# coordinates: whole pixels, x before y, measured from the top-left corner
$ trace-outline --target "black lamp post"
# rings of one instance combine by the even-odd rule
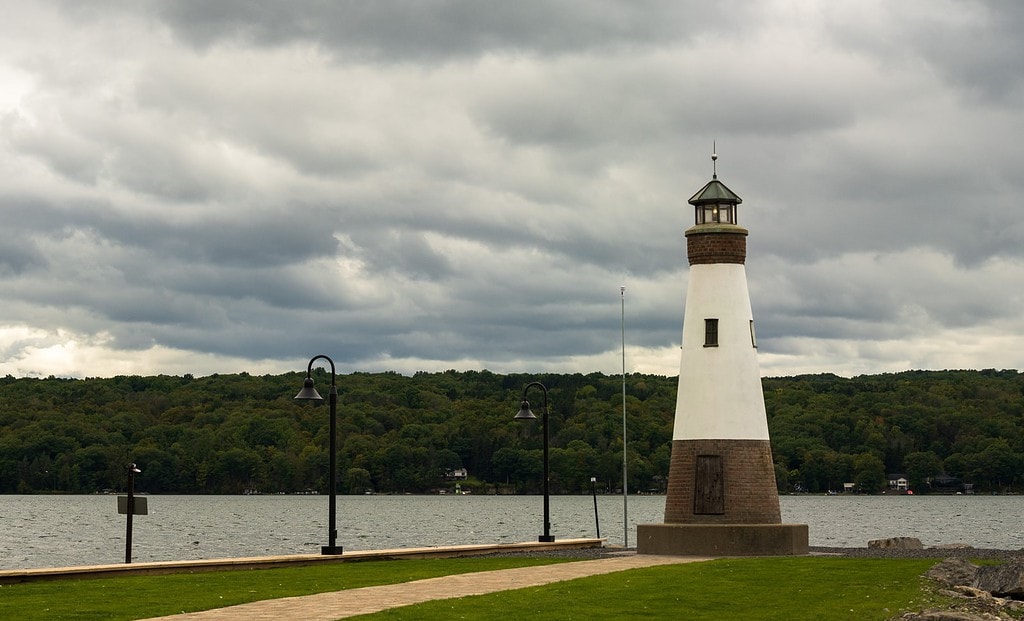
[[[337,472],[336,461],[336,418],[337,396],[335,364],[332,359],[325,355],[317,355],[310,360],[307,369],[307,373],[302,390],[294,398],[298,400],[308,400],[320,403],[323,399],[314,387],[314,381],[311,376],[313,363],[319,359],[325,359],[331,366],[331,387],[329,395],[330,432],[329,443],[329,469],[329,540],[327,546],[322,546],[321,551],[322,555],[334,555],[343,553],[343,548],[336,545],[337,534],[336,525],[336,491],[337,483],[336,476]]]
[[[529,402],[526,398],[528,390],[532,387],[537,386],[543,391],[544,399],[543,416],[542,420],[543,426],[543,507],[544,533],[538,537],[538,542],[552,542],[556,540],[550,533],[549,490],[549,445],[548,422],[548,396],[546,387],[539,382],[531,382],[524,387],[520,410],[514,418],[518,420],[536,420],[536,415],[531,411]]]

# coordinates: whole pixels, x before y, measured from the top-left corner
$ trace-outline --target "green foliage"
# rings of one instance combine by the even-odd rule
[[[303,373],[259,376],[244,374],[201,377],[128,376],[100,379],[0,378],[0,493],[92,492],[124,488],[126,463],[133,460],[142,467],[137,489],[155,493],[328,492],[328,409],[292,400],[302,383]],[[591,475],[603,491],[622,489],[622,377],[599,374],[500,375],[485,371],[402,374],[356,373],[337,377],[339,493],[422,492],[455,487],[449,473],[465,467],[473,480],[462,485],[483,492],[538,492],[542,484],[541,424],[513,421],[525,384],[537,380],[549,388],[551,488],[554,493],[588,493]],[[842,379],[832,374],[764,379],[763,384],[779,490],[825,492],[853,482],[865,493],[888,487],[888,474],[906,474],[915,492],[927,492],[940,474],[973,484],[978,492],[1019,490],[1024,482],[1024,379],[1015,371],[917,371]],[[630,491],[663,490],[668,472],[677,378],[632,374],[626,386]],[[318,368],[313,375],[319,388],[329,385],[330,375]],[[531,390],[535,412],[541,415],[541,395]]]
[[[943,473],[943,465],[941,460],[933,451],[921,451],[908,454],[903,461],[910,489],[917,490],[927,489],[929,480]]]
[[[921,371],[843,378],[831,374],[765,379],[763,385],[775,460],[788,477],[779,487],[814,492],[841,490],[844,483],[856,482],[860,491],[871,492],[883,487],[881,479],[893,474],[905,474],[914,493],[957,491],[959,483],[971,483],[979,492],[1002,492],[1021,489],[1024,466],[1024,376],[1015,370]],[[935,479],[954,476],[957,481],[940,486]]]
[[[135,480],[138,490],[154,493],[213,493],[329,491],[328,409],[292,399],[302,385],[303,373],[256,377],[245,373],[197,378],[164,376],[69,379],[4,378],[0,383],[0,493],[88,493],[125,487],[125,464],[134,461],[144,470]],[[590,476],[597,476],[605,489],[621,488],[621,378],[601,375],[499,375],[487,371],[449,372],[404,376],[394,373],[359,373],[337,376],[339,493],[402,493],[454,488],[453,471],[466,467],[471,478],[462,489],[533,492],[541,489],[541,425],[513,421],[524,385],[538,379],[548,387],[553,493],[589,491]],[[629,486],[638,490],[654,485],[652,476],[666,471],[674,404],[675,379],[638,375],[627,378],[641,399],[630,390],[631,452],[637,452]],[[317,368],[313,377],[321,390],[330,383],[329,373]],[[648,453],[662,457],[655,468]]]

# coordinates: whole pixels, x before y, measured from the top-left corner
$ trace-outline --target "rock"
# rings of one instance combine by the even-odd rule
[[[909,613],[905,614],[900,618],[906,621],[987,621],[1000,619],[1000,617],[985,613],[976,613],[964,611],[952,610],[926,610],[919,613]]]
[[[1004,614],[1002,610],[997,607],[993,607],[986,609],[928,609],[916,613],[912,612],[903,614],[900,619],[904,621],[998,621],[1014,618]]]
[[[1024,611],[1024,602],[997,596],[1005,593],[1013,596],[1013,591],[1004,589],[1023,586],[1024,578],[1024,558],[1010,558],[1004,565],[978,567],[960,558],[949,558],[934,566],[926,573],[927,577],[946,587],[937,590],[937,594],[954,599],[951,607],[926,609],[920,612],[908,612],[899,617],[903,621],[990,621],[1019,619]]]
[[[947,544],[942,544],[935,546],[930,547],[929,549],[940,550],[973,550],[974,546],[968,544],[962,543],[951,543]]]
[[[948,558],[937,564],[927,571],[925,576],[947,587],[968,586],[973,585],[979,568],[966,560],[959,558]]]
[[[1003,564],[979,567],[971,586],[987,591],[996,596],[1018,599],[1024,599],[1024,559],[1017,558],[1010,560]]]
[[[872,540],[868,541],[868,548],[879,549],[909,549],[918,550],[923,549],[923,545],[919,539],[911,537],[893,537],[884,539]]]
[[[953,591],[956,595],[965,596],[971,598],[991,598],[992,596],[988,591],[970,586],[962,585],[953,586]]]

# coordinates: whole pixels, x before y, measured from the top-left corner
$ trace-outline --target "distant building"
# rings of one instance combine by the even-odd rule
[[[460,468],[456,469],[452,469],[445,472],[445,480],[453,480],[457,481],[462,480],[466,480],[468,477],[468,472],[466,468]]]
[[[909,488],[909,482],[905,474],[896,473],[888,475],[889,483],[889,489],[901,492],[906,492]]]

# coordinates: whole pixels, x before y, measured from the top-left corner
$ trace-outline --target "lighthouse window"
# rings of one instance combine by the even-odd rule
[[[754,325],[754,321],[750,319],[749,324],[750,334],[752,346],[753,348],[757,348],[756,336],[755,331]]]
[[[731,224],[735,224],[735,207],[730,204],[709,204],[697,209],[696,213],[697,219],[697,224],[726,223]]]
[[[718,347],[718,318],[705,318],[705,340],[704,347]]]

